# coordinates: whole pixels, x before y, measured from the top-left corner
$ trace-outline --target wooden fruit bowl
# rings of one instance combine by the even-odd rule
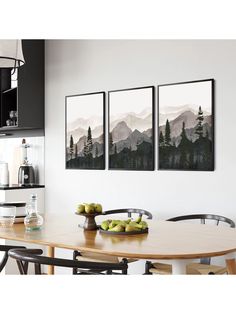
[[[103,215],[103,213],[93,213],[89,214],[85,213],[81,213],[75,212],[76,215],[83,216],[85,217],[85,221],[84,224],[79,224],[78,226],[84,229],[85,230],[97,230],[98,228],[97,223],[96,225],[95,217],[99,215]]]

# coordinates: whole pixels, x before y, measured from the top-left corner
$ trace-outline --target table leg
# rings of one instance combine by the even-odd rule
[[[191,260],[172,260],[170,261],[172,265],[172,275],[181,275],[186,274],[186,268],[187,264],[191,263],[193,261]]]
[[[228,274],[236,275],[236,263],[235,259],[236,255],[235,253],[230,253],[232,254],[227,254],[225,257],[227,270],[228,272]]]
[[[50,257],[54,258],[55,250],[55,248],[50,246],[48,246],[48,257]],[[50,265],[48,267],[48,275],[54,275],[54,266]]]

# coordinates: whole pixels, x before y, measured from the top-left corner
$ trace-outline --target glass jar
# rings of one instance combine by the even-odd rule
[[[2,204],[4,205],[0,205],[0,226],[3,227],[12,227],[13,223],[14,224],[16,213],[16,206],[6,205]]]
[[[27,204],[26,209],[27,215],[24,220],[25,227],[27,231],[32,231],[41,229],[41,228],[43,224],[43,218],[42,216],[38,214],[37,205],[37,196],[36,194],[32,194],[31,197],[29,204]]]

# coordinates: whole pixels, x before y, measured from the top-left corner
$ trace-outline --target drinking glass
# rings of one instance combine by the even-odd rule
[[[13,110],[9,112],[9,115],[12,121],[14,127],[15,126],[17,125],[17,111],[13,111]]]
[[[0,227],[12,227],[13,223],[14,224],[16,213],[16,208],[15,206],[1,205],[0,206]]]

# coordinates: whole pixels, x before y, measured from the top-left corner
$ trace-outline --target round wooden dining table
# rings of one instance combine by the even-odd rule
[[[103,234],[98,231],[85,231],[77,226],[83,222],[84,218],[70,213],[66,215],[54,214],[46,215],[42,230],[30,232],[25,231],[24,224],[16,224],[11,228],[0,228],[0,238],[9,240],[39,244],[48,247],[48,255],[52,257],[55,255],[54,249],[59,248],[104,254],[112,256],[122,257],[146,260],[157,260],[168,261],[172,266],[172,274],[184,274],[186,269],[186,264],[198,260],[203,257],[210,257],[223,256],[231,262],[234,258],[236,250],[236,229],[231,228],[224,226],[205,225],[182,222],[181,223],[155,220],[148,220],[149,230],[148,234],[130,235],[113,235]],[[102,221],[105,217],[100,216],[96,218],[98,223]],[[51,266],[48,273],[53,274],[54,270]]]

